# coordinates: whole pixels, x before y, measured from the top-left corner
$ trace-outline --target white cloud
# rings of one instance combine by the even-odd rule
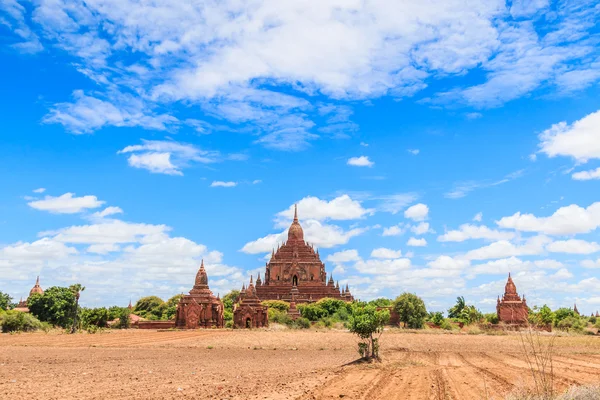
[[[412,154],[414,155],[418,155],[420,152],[420,150],[418,149],[408,149],[407,151]]]
[[[170,229],[167,225],[156,225],[140,223],[129,223],[118,220],[110,220],[106,222],[95,224],[72,226],[53,231],[48,231],[40,233],[41,236],[50,236],[56,241],[65,243],[82,244],[122,244],[127,243],[146,242],[164,237]]]
[[[395,259],[399,258],[403,255],[402,254],[401,250],[394,250],[386,248],[379,248],[372,250],[370,257],[372,258],[385,259]]]
[[[499,180],[493,181],[488,180],[482,181],[467,181],[455,183],[453,189],[443,195],[447,198],[456,199],[463,198],[476,189],[493,187],[507,183],[522,176],[523,176],[524,170],[519,170],[511,173]]]
[[[461,242],[472,239],[501,240],[509,240],[514,238],[515,234],[512,232],[493,230],[483,225],[478,226],[470,224],[462,224],[458,230],[452,230],[447,232],[443,235],[439,236],[437,240],[441,242]]]
[[[35,193],[36,193],[40,194],[45,192],[47,190],[44,188],[39,188],[32,191]]]
[[[105,254],[116,252],[121,250],[121,247],[115,244],[111,243],[107,244],[96,244],[89,246],[86,250],[88,253]]]
[[[368,157],[366,156],[362,156],[358,157],[353,157],[347,160],[347,164],[352,166],[365,167],[372,167],[374,164],[374,162],[370,161]]]
[[[210,186],[213,187],[233,187],[237,186],[237,182],[229,181],[213,181]]]
[[[440,269],[456,269],[461,270],[469,266],[470,264],[469,260],[455,258],[443,255],[438,257],[433,261],[429,262],[427,265],[433,268]]]
[[[415,221],[421,221],[427,219],[429,210],[428,206],[422,203],[419,203],[408,208],[404,213],[405,218],[409,218]]]
[[[584,240],[576,239],[570,239],[563,241],[555,241],[547,245],[546,249],[551,252],[559,253],[582,254],[589,254],[594,253],[600,251],[600,245],[595,242],[588,242]]]
[[[572,178],[575,180],[591,180],[600,179],[600,168],[596,168],[596,169],[585,171],[575,172],[577,173],[572,174]]]
[[[352,199],[349,195],[345,194],[328,201],[311,196],[303,198],[297,203],[298,215],[301,220],[308,219],[313,219],[321,221],[326,220],[348,220],[359,219],[374,213],[374,209],[368,209],[363,207],[359,201]],[[282,227],[288,227],[294,215],[294,205],[292,205],[284,211],[277,213],[277,226]]]
[[[423,238],[416,238],[412,237],[407,241],[407,245],[409,246],[418,247],[423,247],[427,245],[427,241]]]
[[[395,214],[404,209],[410,204],[417,200],[418,196],[416,193],[400,193],[396,194],[381,196],[375,196],[370,198],[380,202],[378,210]]]
[[[422,222],[417,225],[411,226],[410,230],[416,235],[423,235],[423,234],[432,232],[432,230],[430,230],[430,224],[426,222]]]
[[[600,268],[600,258],[596,259],[598,260],[585,260],[581,261],[581,266],[583,266],[585,268]]]
[[[142,140],[143,144],[128,146],[118,152],[118,154],[130,154],[128,161],[129,165],[135,168],[139,168],[146,169],[153,173],[159,173],[171,175],[183,175],[181,170],[193,162],[204,163],[213,163],[219,161],[219,153],[202,150],[193,145],[171,141],[156,141]]]
[[[408,270],[411,266],[411,261],[406,258],[400,258],[396,259],[380,259],[376,260],[372,259],[358,261],[354,266],[355,269],[364,274],[382,274],[386,275],[398,273],[399,271]]]
[[[398,236],[403,234],[407,231],[406,230],[404,226],[397,225],[389,227],[383,229],[382,237],[383,236]]]
[[[262,180],[256,180],[252,181],[252,184],[254,185],[262,183]]]
[[[481,222],[483,217],[483,213],[481,212],[477,213],[473,218],[473,221],[476,222]]]
[[[596,159],[600,158],[600,111],[596,111],[569,125],[564,121],[556,124],[540,134],[540,152],[544,153],[550,157],[563,156],[571,157],[580,163],[584,163],[591,159]]]
[[[513,256],[534,255],[543,254],[545,245],[551,242],[551,239],[543,236],[536,236],[529,239],[523,245],[516,245],[506,240],[501,240],[480,248],[468,251],[464,256],[465,259],[472,260],[478,260],[504,258]]]
[[[359,255],[357,250],[352,249],[350,250],[346,250],[334,253],[328,256],[326,260],[333,263],[340,264],[338,263],[352,262],[357,261],[361,259]]]
[[[504,217],[495,222],[501,227],[513,229],[526,232],[538,232],[551,235],[566,235],[580,233],[587,233],[596,229],[600,224],[600,201],[584,208],[574,204],[564,207],[559,208],[554,214],[548,217],[537,217],[532,214],[522,214],[518,212],[509,217]]]
[[[123,210],[119,207],[111,206],[112,207],[108,207],[103,210],[99,212],[93,213],[92,216],[94,218],[100,218],[98,219],[104,218],[108,216],[118,214],[122,214]]]
[[[270,253],[273,249],[277,248],[278,243],[281,243],[285,240],[287,231],[276,234],[270,234],[266,236],[253,241],[247,243],[242,247],[241,251],[248,254]]]
[[[72,214],[81,212],[90,209],[101,207],[106,202],[102,201],[99,201],[96,196],[90,195],[79,197],[74,197],[75,193],[66,193],[57,197],[47,196],[42,200],[36,200],[28,203],[29,206],[35,209],[60,214]]]

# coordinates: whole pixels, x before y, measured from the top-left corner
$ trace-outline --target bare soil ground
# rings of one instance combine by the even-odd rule
[[[524,358],[518,335],[496,336],[452,334],[414,334],[391,330],[382,336],[382,362],[377,364],[352,363],[357,359],[355,337],[349,333],[338,331],[263,331],[148,331],[128,330],[93,334],[42,334],[0,335],[0,399],[108,399],[121,398],[154,399],[419,399],[500,399],[513,390],[532,386],[529,368]],[[600,337],[557,337],[555,344],[554,370],[556,387],[561,390],[572,384],[600,383]]]

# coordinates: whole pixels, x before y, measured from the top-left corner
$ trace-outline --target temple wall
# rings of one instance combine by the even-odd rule
[[[175,328],[175,321],[171,320],[169,321],[140,321],[136,324],[133,325],[134,328],[143,329],[168,329]]]

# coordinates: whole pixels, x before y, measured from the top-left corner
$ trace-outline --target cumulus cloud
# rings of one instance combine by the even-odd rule
[[[483,217],[483,213],[481,212],[477,213],[473,218],[473,221],[476,222],[481,222]]]
[[[403,234],[406,232],[406,228],[404,226],[398,225],[394,225],[396,226],[387,227],[383,229],[382,236],[398,236]]]
[[[572,174],[572,178],[575,180],[591,180],[600,179],[600,168],[596,168],[596,169],[585,171],[575,172],[577,173]]]
[[[355,269],[364,274],[381,274],[386,275],[398,273],[400,271],[406,270],[411,267],[411,263],[410,259],[404,258],[399,258],[397,259],[377,259],[361,260],[354,264]]]
[[[327,256],[326,260],[337,264],[339,263],[352,262],[357,261],[361,259],[359,255],[357,250],[353,249],[349,250],[345,250],[334,253]]]
[[[412,237],[407,241],[407,245],[409,246],[418,247],[423,247],[427,245],[427,241],[423,238],[416,238]]]
[[[405,218],[411,219],[415,221],[421,221],[427,219],[429,211],[428,206],[422,203],[419,203],[408,208],[404,213]]]
[[[44,188],[39,188],[32,191],[35,193],[36,193],[40,194],[45,192],[47,190]]]
[[[544,153],[550,157],[563,156],[570,157],[581,163],[585,163],[591,159],[596,159],[600,158],[600,110],[586,116],[570,125],[563,121],[552,126],[540,134],[540,152]]]
[[[559,253],[582,254],[589,254],[594,253],[600,251],[600,245],[595,242],[588,242],[584,240],[576,239],[570,239],[563,241],[555,241],[547,245],[546,249],[551,252]]]
[[[585,260],[581,261],[581,266],[583,266],[585,268],[600,268],[600,258],[596,259],[598,260]]]
[[[371,258],[386,259],[395,259],[399,258],[403,255],[402,254],[401,250],[394,250],[386,248],[378,248],[371,251]]]
[[[210,186],[213,187],[233,187],[237,186],[237,182],[229,181],[213,181]]]
[[[160,173],[170,175],[183,175],[181,169],[186,167],[192,163],[213,163],[219,161],[220,157],[218,152],[214,152],[202,150],[193,145],[171,141],[156,141],[142,140],[142,145],[136,145],[128,146],[118,152],[118,154],[129,154],[128,161],[129,165],[135,168],[140,168],[145,169],[153,173]]]
[[[545,245],[551,242],[551,239],[543,236],[536,236],[529,239],[522,245],[516,245],[506,240],[501,240],[479,248],[468,251],[464,256],[465,259],[472,260],[479,260],[503,258],[514,256],[533,255],[543,254]]]
[[[461,242],[472,239],[501,240],[509,240],[514,238],[515,234],[512,232],[493,230],[483,225],[478,226],[470,224],[462,224],[458,230],[452,230],[447,232],[443,235],[439,236],[437,240],[441,242]]]
[[[360,156],[358,157],[353,157],[347,160],[347,164],[351,166],[364,167],[371,167],[375,164],[366,156]]]
[[[470,264],[469,260],[455,258],[445,255],[443,255],[438,257],[434,260],[428,263],[427,265],[433,268],[440,269],[456,269],[461,270],[469,266]]]
[[[416,235],[424,235],[422,234],[433,232],[431,231],[429,223],[426,222],[422,222],[417,225],[411,226],[410,230]]]
[[[568,206],[559,208],[555,213],[548,217],[537,217],[532,214],[523,214],[518,212],[511,216],[502,218],[496,222],[499,227],[513,229],[526,232],[537,232],[552,235],[566,235],[580,233],[587,233],[593,231],[600,226],[600,202],[591,204],[586,209],[574,204]]]
[[[94,218],[98,218],[100,219],[109,216],[117,214],[122,214],[123,210],[119,207],[113,206],[109,207],[108,207],[103,210],[99,212],[93,213],[92,216]]]
[[[350,220],[363,218],[374,213],[375,209],[364,208],[360,201],[352,199],[349,195],[345,194],[328,201],[312,196],[308,196],[300,200],[297,204],[298,214],[300,219],[312,219],[320,221],[329,220]],[[292,205],[285,210],[276,214],[277,225],[281,227],[287,227],[293,218],[294,212],[294,205]]]
[[[100,207],[106,202],[98,200],[96,196],[88,195],[80,197],[76,197],[74,193],[66,193],[57,197],[47,196],[42,200],[35,200],[28,203],[29,206],[35,209],[58,214],[73,214]]]

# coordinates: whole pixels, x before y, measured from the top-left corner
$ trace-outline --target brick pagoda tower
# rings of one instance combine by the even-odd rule
[[[202,260],[200,268],[196,276],[194,287],[189,293],[181,298],[177,306],[176,317],[176,327],[189,329],[204,328],[222,328],[224,325],[223,313],[224,307],[222,302],[219,297],[214,296],[208,285],[208,277]]]
[[[505,292],[501,300],[498,296],[497,307],[497,312],[499,321],[508,324],[514,324],[523,325],[528,322],[528,309],[524,294],[522,301],[517,292],[516,287],[509,272],[508,280],[505,287]]]
[[[257,297],[256,290],[251,277],[250,282],[247,289],[245,288],[240,292],[239,301],[235,306],[233,312],[234,316],[233,320],[234,328],[259,328],[268,326],[268,307],[262,305],[260,299]]]
[[[302,303],[316,301],[322,298],[335,298],[352,302],[353,298],[347,286],[343,296],[331,276],[328,282],[324,263],[320,260],[319,251],[315,251],[313,247],[304,241],[303,230],[298,220],[297,207],[295,207],[294,219],[288,231],[288,240],[278,247],[277,251],[273,250],[271,258],[266,267],[264,282],[260,280],[260,275],[256,282],[256,293],[261,300],[283,300],[288,302],[292,300],[292,288],[296,287],[297,291],[294,295],[295,303]]]
[[[39,279],[39,275],[36,280],[36,282],[34,286],[30,291],[28,298],[24,301],[23,301],[22,297],[21,299],[14,310],[25,312],[29,312],[28,305],[28,301],[30,297],[34,294],[39,294],[43,295],[44,291],[40,285]]]

